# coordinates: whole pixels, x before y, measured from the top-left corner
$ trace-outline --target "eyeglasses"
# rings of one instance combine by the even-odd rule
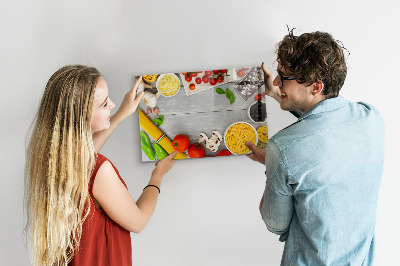
[[[294,77],[287,77],[283,76],[282,72],[279,70],[277,70],[280,80],[282,86],[283,88],[283,81],[286,80],[295,80],[298,78]]]

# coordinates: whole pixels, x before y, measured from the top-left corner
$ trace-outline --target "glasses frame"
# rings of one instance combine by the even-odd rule
[[[291,76],[287,77],[283,76],[283,73],[279,70],[277,70],[277,72],[279,76],[282,87],[283,87],[283,81],[286,80],[297,80],[297,78],[295,77],[289,77]]]

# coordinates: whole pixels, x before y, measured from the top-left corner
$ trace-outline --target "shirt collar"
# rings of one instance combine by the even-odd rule
[[[327,99],[320,102],[304,113],[299,117],[298,121],[302,120],[311,115],[331,111],[339,108],[345,105],[351,103],[340,95],[339,96],[332,98]]]

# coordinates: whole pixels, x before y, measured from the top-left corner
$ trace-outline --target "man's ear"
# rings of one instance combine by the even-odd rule
[[[316,82],[312,84],[312,95],[317,95],[321,93],[324,87],[324,84],[321,82]]]

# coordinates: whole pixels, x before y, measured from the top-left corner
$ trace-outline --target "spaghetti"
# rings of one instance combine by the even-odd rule
[[[142,110],[138,110],[139,118],[139,124],[141,128],[155,140],[156,140],[156,143],[160,144],[165,150],[168,154],[170,154],[175,151],[174,150],[171,140],[152,122]],[[188,157],[185,153],[179,152],[175,157],[174,159],[184,159]]]

